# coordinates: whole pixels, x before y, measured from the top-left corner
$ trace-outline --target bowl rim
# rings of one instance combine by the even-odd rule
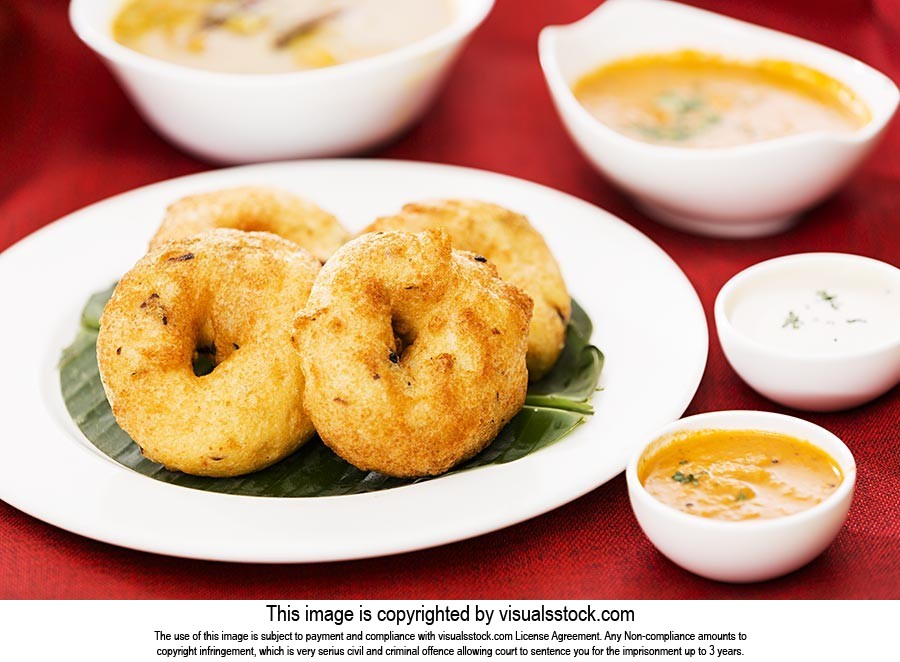
[[[434,33],[404,46],[375,55],[323,68],[271,73],[236,73],[213,71],[170,62],[141,53],[117,42],[108,30],[87,18],[85,9],[92,0],[70,0],[68,15],[70,24],[79,39],[97,54],[116,64],[140,70],[145,73],[179,79],[203,78],[210,82],[226,85],[251,86],[278,85],[288,83],[313,82],[364,75],[375,70],[386,68],[397,63],[424,57],[433,52],[450,46],[466,38],[483,23],[493,8],[496,0],[452,0],[456,13],[451,23]],[[470,11],[462,11],[468,6],[472,6]]]
[[[862,146],[876,139],[894,116],[900,103],[900,91],[892,79],[873,67],[845,53],[808,39],[722,14],[668,0],[608,0],[589,14],[569,24],[544,26],[539,35],[538,47],[541,69],[553,97],[566,113],[570,113],[581,125],[573,131],[587,131],[602,139],[616,143],[621,147],[647,151],[646,158],[686,159],[702,162],[730,157],[741,157],[790,148],[801,148],[807,145],[826,143]],[[616,131],[592,115],[578,100],[571,86],[563,79],[557,56],[557,39],[560,34],[572,30],[583,29],[597,22],[610,8],[629,4],[667,7],[673,10],[735,25],[743,29],[800,42],[840,59],[879,79],[884,85],[889,98],[882,113],[878,113],[868,104],[873,115],[865,124],[850,132],[839,132],[820,130],[804,132],[759,141],[728,146],[694,148],[644,142]]]
[[[629,460],[626,470],[626,481],[631,499],[639,499],[643,506],[681,526],[690,526],[697,530],[710,531],[720,530],[724,534],[732,534],[742,530],[758,534],[788,530],[797,525],[825,517],[832,511],[842,506],[847,499],[851,499],[855,488],[857,469],[855,458],[850,450],[840,438],[825,428],[802,418],[761,410],[723,410],[697,414],[679,419],[663,427],[638,447]],[[804,440],[825,452],[837,462],[844,475],[841,483],[836,490],[822,501],[808,509],[780,517],[765,519],[733,521],[715,519],[685,513],[659,501],[646,490],[637,475],[637,466],[647,449],[658,440],[670,434],[691,429],[717,429],[717,424],[740,416],[748,416],[759,419],[760,424],[756,426],[724,427],[720,429],[757,430],[785,434],[785,422],[800,423],[820,436],[824,436],[834,443],[838,452],[833,452],[825,448],[816,440],[808,437]],[[694,428],[691,424],[699,421],[710,425]]]
[[[863,269],[876,270],[891,276],[900,283],[900,268],[877,259],[851,253],[831,252],[807,252],[790,254],[768,259],[750,266],[733,275],[720,289],[714,302],[713,313],[716,329],[721,343],[724,334],[740,342],[747,351],[781,360],[805,364],[821,364],[851,360],[864,360],[897,349],[900,345],[900,337],[886,340],[871,346],[835,353],[796,354],[786,349],[767,345],[749,336],[733,324],[725,308],[740,287],[764,274],[776,272],[787,265],[833,261],[857,265]]]

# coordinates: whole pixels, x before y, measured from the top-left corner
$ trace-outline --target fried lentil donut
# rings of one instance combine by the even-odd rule
[[[165,218],[150,244],[151,251],[168,241],[186,238],[212,228],[230,228],[238,230],[271,232],[291,241],[306,249],[324,263],[336,249],[349,239],[350,235],[339,223],[336,218],[313,203],[281,190],[264,187],[240,187],[186,197],[169,206]]]
[[[498,278],[494,267],[475,254],[452,250],[449,236],[437,229],[421,233],[377,233],[361,236],[338,250],[322,269],[313,286],[307,305],[294,320],[294,339],[306,380],[304,402],[320,436],[333,451],[359,468],[396,476],[410,477],[440,474],[483,449],[523,405],[527,389],[526,346],[532,303],[524,292]]]
[[[494,204],[465,200],[445,200],[436,202],[406,204],[398,215],[380,218],[362,232],[397,231],[417,232],[430,228],[441,227],[450,235],[454,248],[473,252],[486,258],[497,267],[500,277],[524,290],[535,302],[529,333],[527,362],[530,381],[538,381],[554,366],[565,343],[565,332],[571,313],[571,301],[558,265],[543,238],[531,225],[525,216]]]
[[[103,313],[96,349],[102,382],[117,422],[140,446],[145,456],[173,470],[204,476],[234,476],[265,468],[290,454],[314,434],[313,425],[302,406],[303,378],[299,358],[291,345],[291,322],[299,303],[305,301],[320,266],[318,261],[298,246],[273,234],[216,229],[192,238],[170,242],[147,254],[121,279]],[[212,372],[199,378],[191,365],[197,352],[209,354],[216,364]]]

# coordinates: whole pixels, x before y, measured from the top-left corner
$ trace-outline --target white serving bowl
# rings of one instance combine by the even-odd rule
[[[646,441],[632,457],[626,469],[629,498],[636,517],[645,534],[661,553],[680,566],[696,574],[715,580],[738,583],[762,581],[786,574],[805,565],[827,548],[837,535],[847,516],[855,486],[856,466],[852,454],[842,441],[824,428],[795,417],[760,411],[720,411],[683,418],[665,427]],[[678,432],[703,429],[726,429],[759,430],[787,434],[810,442],[828,453],[838,464],[844,476],[843,483],[822,502],[805,511],[778,518],[741,521],[725,521],[687,514],[662,503],[648,493],[638,479],[638,468],[641,458],[659,440]]]
[[[539,42],[541,64],[553,98],[567,130],[587,159],[616,185],[635,198],[639,206],[657,220],[690,232],[721,237],[746,237],[768,235],[788,228],[798,213],[824,199],[842,184],[875,144],[898,106],[898,89],[890,79],[869,66],[829,48],[779,32],[665,0],[608,0],[590,15],[571,25],[547,27],[541,32]],[[771,58],[798,62],[823,72],[851,87],[869,106],[873,119],[860,129],[849,133],[812,132],[744,145],[721,148],[683,148],[649,144],[618,133],[593,117],[577,100],[571,88],[582,76],[609,62],[641,54],[671,52],[685,49],[701,50],[743,60]]]
[[[488,15],[494,0],[455,0],[457,16],[447,28],[412,44],[380,55],[322,69],[273,74],[227,74],[186,67],[149,57],[119,44],[112,38],[110,26],[124,0],[71,0],[69,18],[77,35],[104,60],[150,125],[171,142],[202,159],[220,163],[238,163],[359,153],[396,135],[422,115],[469,36]]]
[[[900,383],[900,325],[884,341],[862,348],[816,354],[794,353],[783,348],[766,345],[736,327],[732,319],[735,308],[740,299],[754,288],[775,290],[804,282],[812,289],[821,283],[865,281],[894,294],[896,305],[900,311],[900,269],[880,261],[856,255],[837,253],[807,253],[780,257],[759,263],[735,275],[721,289],[715,302],[714,315],[719,339],[727,360],[740,377],[750,386],[765,397],[794,408],[815,411],[833,411],[853,407],[874,399]]]

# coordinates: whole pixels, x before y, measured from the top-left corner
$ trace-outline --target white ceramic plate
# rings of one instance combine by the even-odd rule
[[[655,429],[679,417],[693,397],[705,367],[708,344],[706,320],[694,289],[673,261],[646,237],[609,213],[562,193],[521,180],[471,169],[398,161],[334,160],[260,165],[209,172],[152,185],[92,205],[42,229],[0,255],[0,296],[5,310],[0,328],[0,404],[0,499],[44,521],[85,536],[131,548],[185,557],[246,562],[308,562],[361,558],[415,550],[483,534],[544,513],[598,487],[623,470],[634,447]],[[559,261],[572,294],[593,318],[595,342],[607,355],[595,415],[563,441],[516,462],[469,471],[420,484],[365,495],[287,499],[221,495],[169,485],[138,474],[105,457],[86,440],[68,416],[60,394],[56,365],[61,351],[76,334],[80,310],[89,294],[110,285],[141,256],[168,203],[188,194],[242,184],[271,184],[308,196],[339,216],[350,230],[358,230],[377,216],[396,211],[404,202],[439,197],[472,197],[493,201],[526,213],[546,238]]]

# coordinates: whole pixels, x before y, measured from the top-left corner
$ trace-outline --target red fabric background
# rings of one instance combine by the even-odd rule
[[[121,549],[64,532],[25,515],[0,502],[0,598],[396,598],[419,599],[480,598],[900,598],[900,392],[896,389],[872,404],[844,413],[804,416],[840,435],[855,453],[859,468],[858,492],[848,522],[833,546],[812,564],[784,578],[751,586],[733,586],[699,579],[668,562],[643,537],[630,510],[622,476],[569,505],[507,530],[427,551],[367,561],[295,566],[242,565],[188,561]],[[728,241],[698,238],[663,228],[642,217],[577,155],[552,108],[536,59],[536,37],[542,25],[573,21],[590,11],[597,0],[501,0],[462,58],[437,104],[419,126],[375,156],[444,162],[502,172],[549,185],[588,200],[624,218],[659,243],[681,265],[697,289],[708,313],[718,289],[732,274],[760,260],[797,251],[830,250],[859,253],[896,264],[900,261],[900,123],[894,122],[885,141],[850,184],[786,235],[762,240]],[[13,0],[0,8],[0,65],[4,80],[0,109],[0,249],[77,208],[137,186],[210,168],[180,153],[156,136],[140,119],[104,67],[70,32],[64,0]],[[892,0],[698,0],[698,5],[813,39],[856,56],[900,81],[900,6]],[[726,364],[710,319],[711,345],[706,375],[687,413],[736,408],[784,411],[747,388]]]

